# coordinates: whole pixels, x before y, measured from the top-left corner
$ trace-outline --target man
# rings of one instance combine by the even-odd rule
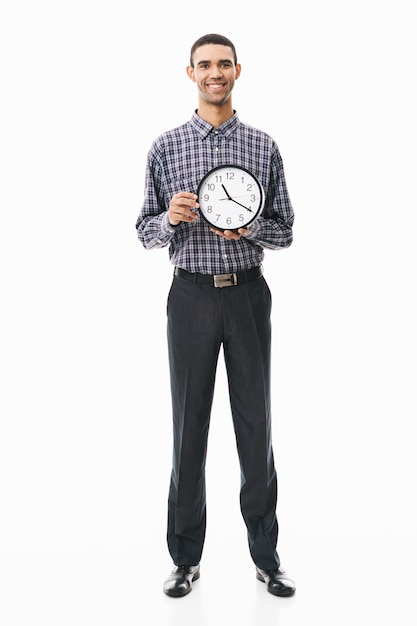
[[[241,471],[241,510],[247,529],[250,553],[256,567],[256,576],[273,595],[288,596],[294,594],[295,586],[281,567],[277,552],[278,524],[276,515],[277,483],[271,439],[270,388],[270,328],[271,294],[262,273],[263,250],[285,248],[292,244],[293,211],[286,187],[281,157],[275,141],[263,132],[241,123],[232,106],[232,90],[241,73],[233,43],[222,35],[210,34],[199,38],[192,47],[187,74],[198,88],[198,107],[189,122],[158,137],[150,148],[146,169],[145,198],[136,226],[139,240],[147,250],[169,246],[170,261],[176,267],[168,299],[168,341],[173,417],[173,461],[168,502],[167,543],[175,567],[163,587],[168,596],[182,597],[191,591],[193,581],[199,578],[206,524],[205,471],[206,450],[218,355],[222,345],[227,370],[231,407]],[[246,167],[258,178],[265,192],[265,203],[261,216],[246,228],[222,230],[210,226],[200,215],[196,192],[200,181],[207,172],[216,166],[230,163]]]

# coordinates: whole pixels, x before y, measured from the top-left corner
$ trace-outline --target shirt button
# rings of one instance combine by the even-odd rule
[[[223,257],[226,261],[228,257],[228,255],[226,254],[224,254]]]

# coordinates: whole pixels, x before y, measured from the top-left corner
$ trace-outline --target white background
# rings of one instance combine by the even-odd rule
[[[417,581],[416,445],[416,353],[415,152],[416,148],[415,35],[411,1],[335,1],[179,2],[2,0],[0,15],[1,232],[0,622],[5,626],[220,624],[272,624],[306,626],[417,624],[414,596]],[[167,250],[147,252],[138,243],[134,226],[142,200],[146,154],[152,140],[161,132],[188,120],[197,104],[196,87],[185,74],[192,42],[207,32],[219,32],[234,40],[243,70],[232,99],[241,119],[270,133],[278,142],[296,215],[293,246],[287,251],[266,253],[265,272],[273,294],[273,435],[279,478],[280,554],[285,568],[297,582],[297,595],[289,600],[273,598],[255,578],[239,508],[239,473],[222,362],[219,367],[208,454],[208,527],[201,578],[188,598],[174,601],[162,595],[162,583],[172,567],[165,543],[166,504],[171,454],[171,418],[165,335],[165,304],[172,273]]]

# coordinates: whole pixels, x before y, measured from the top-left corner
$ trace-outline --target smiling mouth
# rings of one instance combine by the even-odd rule
[[[217,83],[212,83],[207,85],[208,88],[213,91],[217,91],[223,89],[225,85]]]

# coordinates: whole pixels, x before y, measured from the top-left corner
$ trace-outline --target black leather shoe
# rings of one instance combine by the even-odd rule
[[[188,594],[192,589],[192,583],[200,577],[200,565],[193,566],[185,565],[175,567],[171,574],[165,582],[163,588],[165,594],[172,597],[182,597]]]
[[[288,578],[284,570],[280,568],[273,570],[263,570],[257,567],[256,568],[256,578],[267,584],[267,590],[272,594],[278,596],[287,597],[293,595],[296,589],[294,581]]]

